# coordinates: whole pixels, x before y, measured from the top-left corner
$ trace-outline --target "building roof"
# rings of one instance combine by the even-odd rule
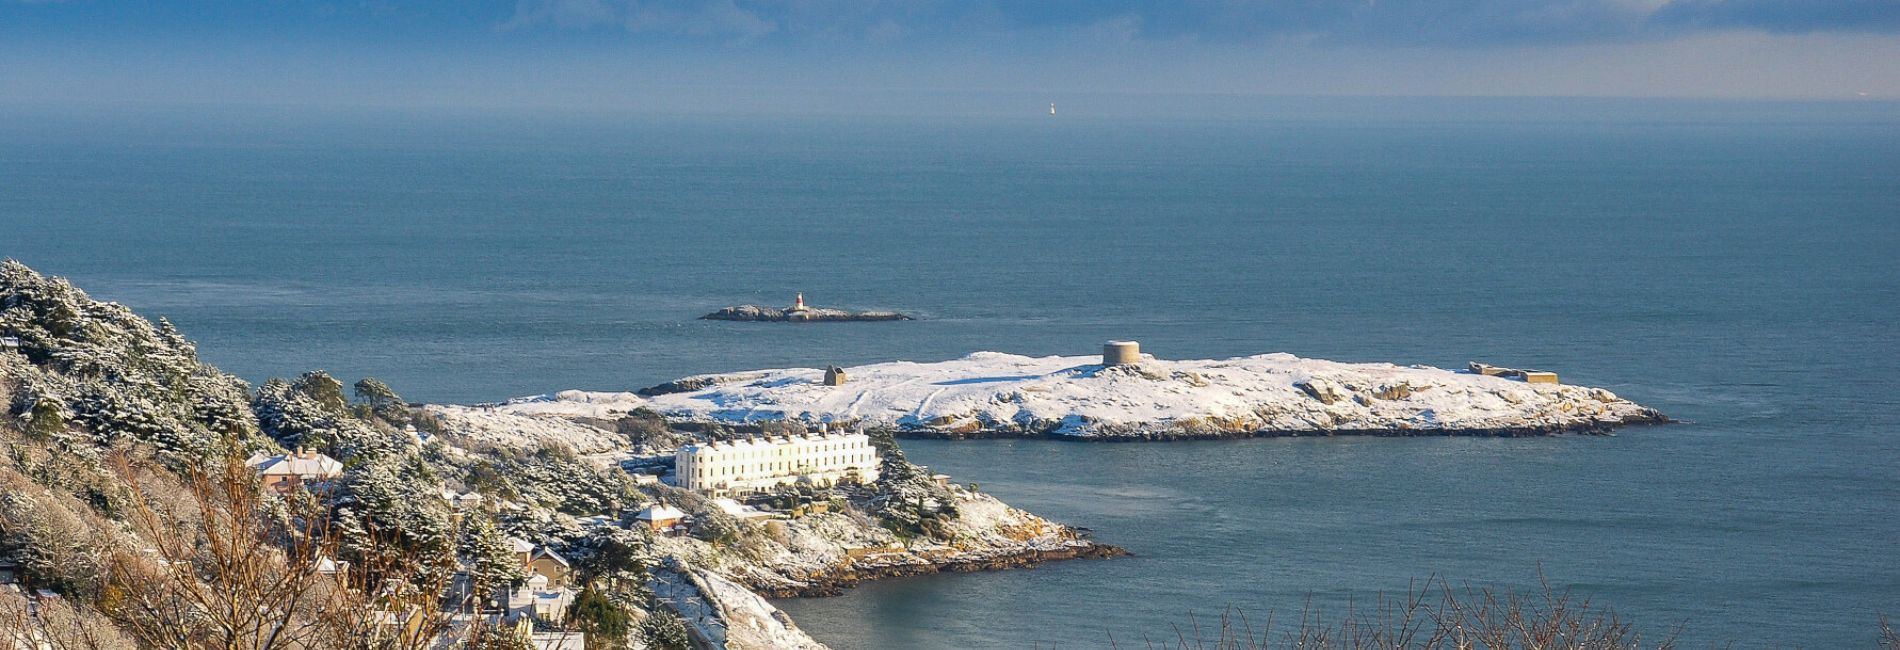
[[[741,504],[735,500],[727,498],[720,498],[713,501],[716,506],[726,513],[736,518],[743,519],[749,519],[768,518],[773,516],[772,514],[748,505]]]
[[[648,507],[640,511],[636,518],[640,520],[655,521],[684,518],[686,513],[662,502]]]
[[[569,562],[562,557],[551,550],[544,547],[530,559],[530,563],[545,557],[553,560],[560,565],[564,567],[571,566]]]
[[[508,540],[512,547],[514,553],[531,553],[536,549],[534,545],[517,537],[510,537]]]
[[[862,439],[868,442],[868,437],[861,433],[812,433],[789,435],[751,437],[734,440],[713,441],[685,445],[679,448],[678,453],[690,454],[741,449],[762,449],[796,443],[833,442],[849,442]]]
[[[343,463],[317,451],[300,453],[268,455],[260,453],[254,455],[247,461],[247,465],[251,466],[261,475],[282,475],[334,477],[343,474]]]

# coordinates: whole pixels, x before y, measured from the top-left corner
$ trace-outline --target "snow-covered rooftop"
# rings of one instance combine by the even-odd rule
[[[646,521],[660,521],[680,519],[686,516],[684,512],[665,503],[657,503],[639,512],[636,519]]]
[[[299,452],[301,453],[267,455],[260,453],[254,455],[247,460],[247,464],[256,470],[259,474],[267,476],[330,477],[340,476],[344,469],[342,463],[324,454],[313,452]]]

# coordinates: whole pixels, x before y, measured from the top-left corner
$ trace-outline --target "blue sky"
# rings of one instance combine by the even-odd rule
[[[321,103],[639,106],[671,93],[702,98],[868,92],[1183,93],[1330,95],[1523,95],[1855,98],[1900,96],[1900,0],[1094,0],[334,0],[0,0],[0,101]]]

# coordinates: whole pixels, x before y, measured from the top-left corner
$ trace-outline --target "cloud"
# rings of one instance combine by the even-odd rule
[[[741,8],[731,0],[708,2],[666,1],[628,2],[625,23],[627,31],[638,33],[652,32],[696,36],[735,37],[746,39],[759,37],[778,30],[778,24],[750,10]]]
[[[662,34],[695,37],[754,38],[778,31],[778,25],[758,12],[741,7],[731,0],[697,1],[685,0],[519,0],[514,14],[499,26],[505,30],[517,30],[542,26],[564,29],[620,28],[635,34]]]
[[[1900,32],[1900,0],[1678,0],[1659,10],[1652,19],[1654,23],[1678,28],[1701,29],[1744,28],[1776,33],[1849,32]]]
[[[1839,32],[1900,32],[1900,0],[1041,0],[1034,2],[996,0],[521,0],[507,26],[549,25],[558,28],[618,26],[631,33],[723,38],[842,39],[888,42],[900,38],[1034,37],[1041,34],[1117,32],[1132,40],[1246,43],[1290,37],[1353,45],[1471,47],[1653,40],[1706,31],[1755,30],[1774,33]]]

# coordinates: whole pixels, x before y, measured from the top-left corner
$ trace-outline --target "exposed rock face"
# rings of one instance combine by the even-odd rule
[[[704,320],[783,322],[841,322],[864,321],[898,321],[913,320],[911,316],[889,311],[853,311],[823,308],[811,308],[796,310],[789,310],[749,304],[726,307],[700,318]]]
[[[630,401],[600,393],[562,393],[560,399],[517,406],[540,413],[588,414],[596,410],[645,408],[677,420],[731,423],[788,420],[811,424],[839,423],[923,436],[962,437],[1047,436],[1101,440],[1140,440],[1295,435],[1478,435],[1509,436],[1606,432],[1615,426],[1668,421],[1662,413],[1595,387],[1528,383],[1506,378],[1420,366],[1336,362],[1272,354],[1217,360],[1167,360],[1147,358],[1137,365],[1102,367],[1094,357],[1030,357],[982,351],[960,359],[934,363],[893,362],[846,368],[852,381],[840,386],[823,386],[823,370],[785,369],[691,377],[647,390]]]
[[[656,598],[675,611],[687,625],[689,635],[702,647],[724,650],[823,650],[827,647],[812,639],[796,626],[790,617],[758,595],[714,573],[688,565],[676,559],[669,559],[662,567],[654,569],[650,586]]]
[[[1125,554],[1121,548],[1092,541],[1081,531],[1012,507],[988,495],[956,485],[938,486],[911,466],[901,470],[912,477],[881,483],[876,496],[858,492],[850,510],[811,514],[791,519],[748,525],[739,542],[722,548],[691,537],[662,537],[654,540],[654,554],[710,570],[760,593],[776,597],[833,595],[862,581],[888,577],[1029,567],[1051,560],[1113,557]],[[904,515],[877,522],[867,516],[881,511],[876,504],[863,502],[865,498],[903,511],[919,504],[934,511],[927,532],[903,538],[891,529]]]

